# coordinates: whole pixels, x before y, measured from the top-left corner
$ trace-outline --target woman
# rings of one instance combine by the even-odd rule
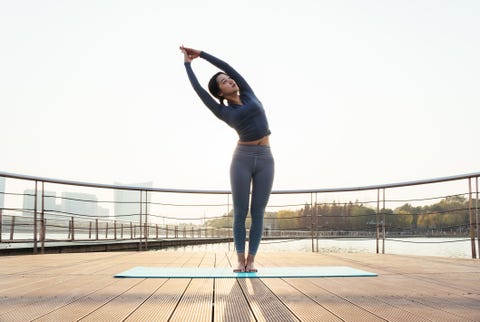
[[[230,170],[230,177],[233,200],[234,216],[233,230],[235,246],[238,258],[238,265],[233,271],[238,272],[256,272],[254,261],[261,239],[263,231],[263,219],[265,210],[272,188],[274,173],[274,161],[269,144],[269,135],[271,134],[263,107],[251,88],[242,76],[227,63],[203,51],[181,46],[180,50],[184,53],[184,62],[188,77],[195,91],[206,106],[212,111],[215,116],[236,130],[239,136],[239,140],[232,159]],[[202,58],[221,70],[209,80],[208,88],[211,94],[221,102],[218,102],[200,85],[191,67],[191,62],[198,57]],[[251,223],[247,258],[245,256],[246,229],[245,224],[250,205]],[[249,206],[250,192],[251,187],[251,201]],[[223,104],[225,99],[228,105]]]

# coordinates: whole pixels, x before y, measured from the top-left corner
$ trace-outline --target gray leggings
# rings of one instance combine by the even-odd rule
[[[250,209],[251,219],[251,225],[249,235],[249,254],[255,255],[257,251],[262,237],[264,212],[269,199],[273,183],[274,173],[274,160],[269,146],[257,145],[252,146],[244,145],[238,145],[234,153],[231,164],[230,173],[231,186],[233,199],[234,217],[233,230],[235,246],[237,253],[245,253],[246,231],[245,223],[249,208],[250,188],[252,188],[251,195],[251,205]]]

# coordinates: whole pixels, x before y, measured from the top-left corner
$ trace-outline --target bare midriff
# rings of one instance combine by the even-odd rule
[[[253,141],[239,141],[238,144],[243,145],[258,145],[269,146],[269,136],[265,136],[260,139]]]

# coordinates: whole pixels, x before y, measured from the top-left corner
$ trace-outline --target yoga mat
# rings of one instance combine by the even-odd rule
[[[345,266],[305,266],[303,267],[260,267],[257,272],[234,273],[232,268],[221,267],[217,268],[198,267],[136,267],[115,275],[116,278],[313,278],[336,277],[372,277],[377,276],[377,274]]]

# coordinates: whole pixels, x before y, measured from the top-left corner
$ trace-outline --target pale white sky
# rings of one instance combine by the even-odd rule
[[[182,44],[207,51],[227,61],[244,75],[264,104],[272,131],[271,142],[276,161],[275,189],[327,188],[368,185],[446,176],[479,171],[478,124],[480,113],[480,1],[373,1],[336,1],[306,0],[291,1],[149,0],[29,1],[0,0],[0,142],[0,171],[48,177],[105,183],[154,181],[155,188],[229,189],[228,167],[237,138],[235,131],[215,118],[201,102],[189,84],[178,47]],[[204,85],[216,69],[197,59],[192,66]]]

